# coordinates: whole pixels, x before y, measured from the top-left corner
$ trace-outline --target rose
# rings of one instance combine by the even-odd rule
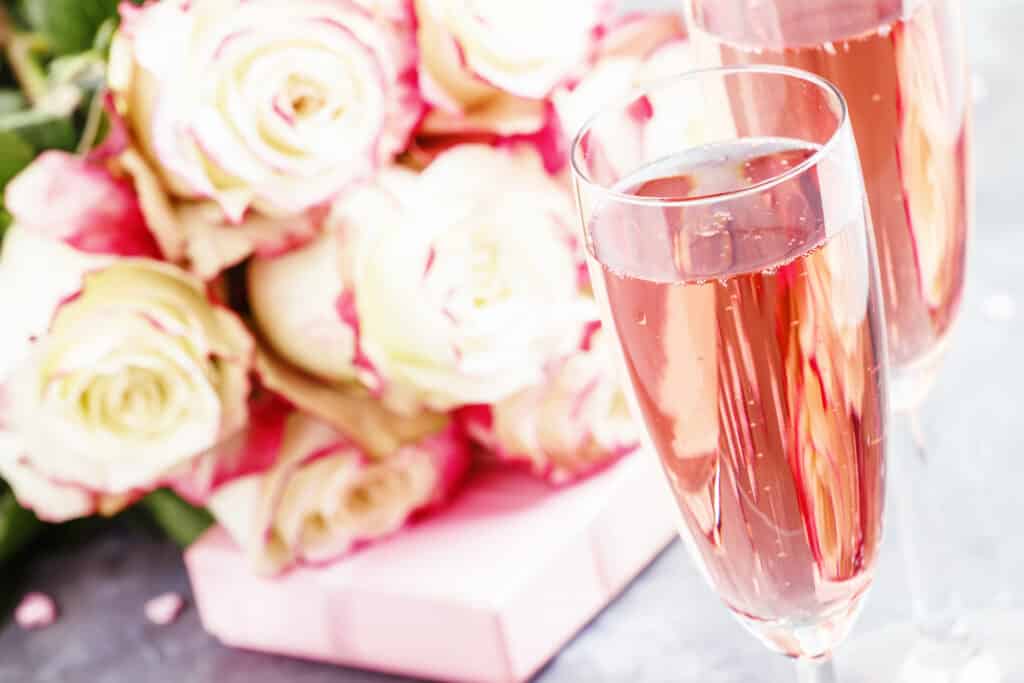
[[[464,416],[469,434],[504,460],[527,462],[536,474],[556,483],[565,483],[596,472],[639,447],[639,433],[631,417],[626,398],[614,370],[605,338],[597,323],[591,323],[579,351],[552,364],[546,382],[527,389],[488,407],[475,407],[465,410]]]
[[[568,193],[544,172],[536,155],[527,149],[515,154],[477,145],[461,145],[443,154],[421,175],[395,168],[382,175],[374,186],[341,201],[334,211],[329,234],[303,250],[272,260],[257,259],[250,270],[251,304],[264,335],[279,354],[306,371],[330,382],[359,378],[400,412],[414,412],[425,406],[442,412],[464,404],[497,401],[541,380],[547,362],[573,347],[581,302],[577,289],[577,267],[573,227],[575,219]]]
[[[412,19],[406,3],[396,0],[167,0],[138,9],[125,5],[123,25],[112,49],[109,80],[137,141],[175,196],[190,199],[208,198],[217,202],[231,221],[239,221],[250,206],[273,215],[294,215],[332,198],[402,150],[423,110],[415,86],[415,44]]]
[[[81,288],[85,273],[107,267],[120,256],[155,255],[158,250],[140,214],[138,203],[128,184],[112,177],[101,164],[53,150],[41,155],[6,187],[5,202],[15,221],[5,234],[0,260],[0,310],[4,311],[5,327],[0,339],[0,417],[14,398],[5,394],[3,380],[29,358],[36,338],[45,335],[55,311]],[[13,489],[22,504],[35,509],[42,518],[56,522],[99,512],[114,512],[127,502],[126,496],[105,495],[52,481],[18,458],[22,443],[0,418],[0,473]]]
[[[468,3],[451,0],[415,0],[421,57],[418,75],[425,99],[436,108],[424,121],[423,131],[430,135],[460,133],[495,133],[502,136],[532,135],[550,124],[544,100],[557,86],[571,79],[586,61],[594,46],[600,23],[611,15],[612,3],[601,0],[568,0],[563,2],[490,0],[478,0]]]
[[[236,479],[217,489],[208,502],[211,510],[260,572],[275,573],[296,564],[322,564],[347,553],[358,545],[393,534],[401,529],[414,513],[442,502],[453,492],[466,470],[470,457],[463,437],[454,422],[381,458],[373,458],[332,426],[296,410],[287,416],[275,465],[265,472]]]
[[[394,195],[399,211],[382,221],[358,253],[353,285],[363,353],[382,379],[394,406],[422,405],[442,411],[465,404],[497,401],[539,381],[546,363],[572,345],[578,302],[572,204],[565,190],[544,172],[536,155],[528,150],[516,155],[483,146],[463,145],[444,153],[404,191]]]
[[[149,260],[125,259],[86,274],[79,291],[58,306],[48,330],[1,380],[0,424],[5,435],[0,453],[0,474],[11,477],[16,493],[42,499],[29,501],[43,516],[53,516],[68,503],[56,494],[70,487],[94,497],[130,497],[158,486],[203,453],[237,433],[246,424],[252,339],[235,315],[209,302],[204,285],[174,266]],[[50,491],[38,486],[40,477],[55,485]],[[19,485],[30,474],[36,481]]]
[[[377,383],[369,383],[392,407],[407,413],[424,406],[442,412],[463,404],[496,401],[538,381],[548,360],[571,346],[579,299],[571,201],[564,189],[544,172],[537,156],[527,148],[517,155],[477,145],[461,145],[443,154],[420,175],[395,170],[380,181],[374,199],[348,205],[341,224],[355,227],[349,250],[352,255],[351,310],[340,310],[342,322],[358,324],[354,361],[370,370]]]

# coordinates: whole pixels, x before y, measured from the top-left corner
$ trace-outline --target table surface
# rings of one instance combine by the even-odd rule
[[[1024,36],[1024,0],[973,0],[964,3],[976,80],[978,222],[971,254],[971,272],[962,317],[938,388],[925,417],[932,443],[933,468],[914,485],[931,494],[945,514],[919,541],[925,580],[941,579],[956,586],[963,604],[976,608],[1024,607],[1024,581],[1017,570],[1024,555],[1024,535],[1005,532],[1020,519],[1016,477],[1024,473],[1016,441],[1024,410],[1018,398],[1024,375],[1020,340],[1024,340],[1024,311],[1016,312],[1015,302],[1024,302],[1024,232],[1015,217],[1021,197],[1024,85],[1012,46]],[[0,576],[0,587],[45,591],[55,596],[63,610],[61,620],[50,629],[27,634],[11,624],[0,627],[0,683],[49,682],[100,683],[172,682],[183,683],[385,683],[402,679],[229,650],[204,633],[193,608],[168,628],[149,625],[141,615],[144,601],[164,591],[190,592],[179,552],[172,546],[131,528],[116,528],[85,544],[73,545],[34,560],[15,576]],[[790,680],[789,662],[771,654],[741,630],[702,581],[678,542],[674,544],[538,676],[541,683],[667,682],[750,683]],[[847,651],[852,652],[859,638],[906,617],[910,606],[900,555],[900,533],[891,524],[877,582]],[[633,5],[665,6],[656,0]]]

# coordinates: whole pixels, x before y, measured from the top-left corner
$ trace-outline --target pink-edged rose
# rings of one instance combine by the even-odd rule
[[[587,326],[581,347],[578,351],[552,364],[545,381],[490,406],[479,406],[466,409],[463,416],[469,434],[501,459],[527,463],[536,474],[558,485],[592,474],[638,448],[640,441],[638,429],[631,417],[626,397],[613,366],[605,335],[595,321]]]
[[[125,500],[158,486],[205,452],[237,434],[246,424],[253,341],[237,316],[211,302],[203,283],[170,264],[140,259],[121,259],[86,273],[78,291],[58,305],[45,332],[31,342],[28,352],[13,360],[0,379],[0,474],[9,479],[17,495],[46,519],[60,519],[93,511],[105,501]],[[41,270],[35,277],[46,278],[49,270]],[[21,266],[5,262],[4,270]]]
[[[401,529],[415,513],[443,502],[452,494],[466,472],[470,456],[464,436],[455,422],[448,422],[435,431],[382,457],[373,457],[333,425],[296,410],[286,416],[277,456],[271,469],[233,480],[218,488],[209,500],[210,510],[241,547],[259,572],[276,573],[297,564],[319,564],[329,562],[365,543],[393,534]]]
[[[393,408],[408,415],[424,407],[443,412],[459,406],[500,400],[540,381],[548,362],[573,347],[579,306],[573,208],[566,190],[546,174],[537,155],[527,148],[515,153],[478,145],[461,145],[442,154],[421,174],[394,168],[355,202],[342,202],[333,236],[276,264],[257,262],[250,276],[253,308],[262,329],[278,352],[300,367],[329,381],[357,376]],[[314,361],[308,357],[309,348],[325,354]]]
[[[381,377],[386,398],[397,407],[423,405],[442,412],[462,405],[497,401],[541,380],[547,362],[572,345],[578,304],[573,204],[564,188],[546,174],[537,155],[527,147],[515,153],[477,145],[461,145],[442,154],[404,190],[394,195],[397,211],[376,229],[359,252],[353,286],[362,352]]]
[[[419,25],[417,34],[421,53],[419,69],[421,89],[433,109],[424,122],[423,131],[426,135],[469,134],[496,134],[500,136],[531,136],[550,127],[552,121],[545,100],[558,86],[571,79],[592,55],[601,24],[611,16],[612,3],[604,0],[566,0],[562,2],[490,0],[415,0]]]
[[[124,4],[124,22],[112,49],[109,78],[119,106],[136,138],[175,197],[215,200],[229,220],[239,222],[250,207],[271,215],[292,215],[329,200],[401,152],[423,111],[416,86],[416,52],[413,17],[405,0],[167,0],[136,8]]]

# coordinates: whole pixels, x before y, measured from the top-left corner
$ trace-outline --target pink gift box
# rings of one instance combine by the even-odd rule
[[[640,453],[577,486],[555,490],[519,472],[495,469],[478,473],[451,507],[399,535],[329,567],[300,569],[274,579],[256,576],[224,531],[212,529],[185,554],[199,613],[207,630],[226,644],[242,648],[447,681],[515,683],[529,679],[636,576],[674,536],[675,514],[654,459]]]

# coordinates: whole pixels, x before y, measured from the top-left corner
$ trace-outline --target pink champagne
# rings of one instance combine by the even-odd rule
[[[660,198],[705,197],[708,203],[659,210],[617,203],[595,214],[588,233],[595,276],[601,278],[636,401],[674,493],[690,542],[722,598],[759,635],[785,654],[818,656],[843,637],[871,580],[881,534],[884,479],[885,375],[880,308],[863,212],[860,224],[827,226],[815,169],[745,197],[716,202],[714,197],[771,179],[807,160],[817,149],[791,139],[760,139],[717,145],[659,162],[626,180],[619,191]],[[804,626],[817,632],[813,646],[798,641],[792,634]]]
[[[858,145],[871,209],[886,308],[889,354],[898,376],[897,404],[913,404],[927,389],[945,339],[959,307],[964,282],[969,213],[969,102],[958,5],[955,0],[922,0],[908,16],[903,0],[771,0],[753,9],[728,0],[686,1],[694,4],[695,39],[705,59],[726,65],[749,63],[782,64],[815,72],[835,83],[846,96]]]

